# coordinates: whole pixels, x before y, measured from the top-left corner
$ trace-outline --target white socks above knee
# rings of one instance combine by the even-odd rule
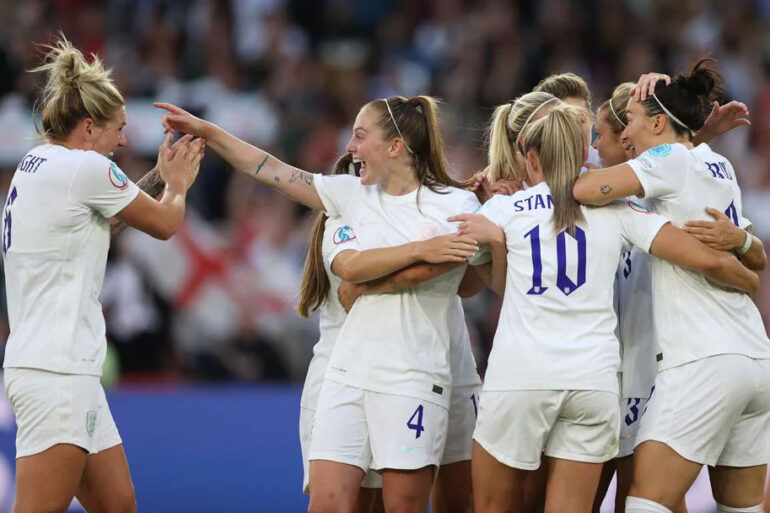
[[[646,499],[630,496],[628,496],[626,500],[625,513],[672,513],[671,510],[660,504]]]
[[[761,504],[755,506],[744,508],[735,508],[718,504],[717,505],[717,513],[763,513],[763,505]]]

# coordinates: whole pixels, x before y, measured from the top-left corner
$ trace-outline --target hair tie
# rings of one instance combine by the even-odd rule
[[[397,124],[387,97],[382,99],[386,104],[387,110],[393,123],[397,133],[404,143],[405,147],[410,154],[415,155],[414,151],[410,147],[403,136]]]
[[[612,100],[611,98],[608,102],[612,113],[619,123],[625,128],[627,125],[621,119],[616,112],[613,105]]]

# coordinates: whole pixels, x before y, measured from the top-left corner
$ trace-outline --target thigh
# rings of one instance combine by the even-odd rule
[[[764,487],[767,471],[767,465],[759,465],[757,466],[740,468],[719,466],[709,468],[709,475],[714,499],[719,504],[734,508],[748,508],[762,503]]]
[[[603,465],[602,463],[586,463],[551,457],[549,461],[545,508],[545,513],[583,513],[591,510],[599,482]]]
[[[471,458],[463,461],[441,465],[431,492],[431,512],[436,513],[466,513],[471,511],[472,500],[471,471]]]
[[[616,471],[616,463],[619,459],[614,459],[604,463],[602,469],[601,475],[598,486],[592,509],[593,513],[599,513],[600,509]]]
[[[700,463],[687,460],[680,455],[677,451],[663,443],[655,441],[645,441],[638,445],[635,450],[633,460],[634,464],[632,484],[628,495],[653,501],[663,505],[671,510],[676,509],[684,499],[686,493],[697,477],[702,467]]]
[[[356,510],[361,482],[364,477],[364,471],[356,466],[332,461],[320,460],[311,460],[309,470],[311,486],[309,490],[310,494],[309,511],[351,513]]]
[[[543,513],[545,506],[546,487],[548,475],[549,458],[543,455],[541,459],[540,467],[536,470],[527,472],[524,485],[524,503],[523,511],[526,513]]]
[[[77,494],[77,498],[89,513],[123,512],[127,513],[134,512],[136,508],[135,494],[127,460],[122,444],[121,444],[88,456]]]
[[[76,493],[85,467],[87,454],[82,448],[69,444],[58,444],[42,452],[34,455],[19,458],[16,462],[16,490],[14,506],[14,513],[33,513],[41,511],[60,512],[65,512]],[[43,482],[47,486],[40,486]]]
[[[478,443],[473,441],[472,472],[474,513],[524,513],[524,491],[525,481],[529,472],[511,467],[501,462],[488,452]]]
[[[609,392],[593,391],[570,391],[560,410],[559,415],[547,440],[544,452],[548,457],[585,463],[603,463],[615,457],[618,449],[620,415],[617,395]]]
[[[448,410],[441,406],[417,398],[365,391],[365,412],[369,433],[372,458],[371,467],[377,470],[415,470],[430,466],[436,468],[440,465],[446,439],[448,416]]]
[[[382,491],[384,507],[387,512],[412,513],[419,513],[427,511],[430,492],[436,470],[436,466],[428,466],[420,469],[408,470],[386,469],[382,471],[383,483]]]

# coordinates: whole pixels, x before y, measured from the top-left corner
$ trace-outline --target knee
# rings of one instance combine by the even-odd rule
[[[337,501],[333,495],[325,498],[313,498],[312,495],[308,508],[308,513],[354,513],[353,508],[351,507],[347,507],[338,500]]]
[[[133,487],[122,490],[111,492],[110,498],[110,502],[105,509],[103,513],[136,513],[137,507],[135,493]]]

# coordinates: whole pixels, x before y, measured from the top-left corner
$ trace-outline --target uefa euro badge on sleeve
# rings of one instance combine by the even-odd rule
[[[128,179],[116,165],[114,162],[110,162],[109,177],[110,181],[115,188],[122,190],[128,188]]]
[[[97,413],[96,411],[87,411],[86,426],[89,437],[92,437],[95,429]]]

